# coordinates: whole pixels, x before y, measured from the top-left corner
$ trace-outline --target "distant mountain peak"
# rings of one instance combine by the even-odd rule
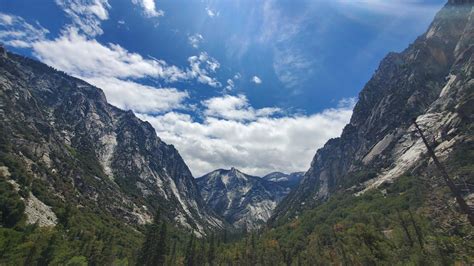
[[[235,227],[241,229],[255,229],[259,227],[267,221],[276,205],[289,193],[289,188],[278,183],[266,180],[260,177],[248,175],[233,167],[229,170],[223,169],[216,170],[196,179],[199,189],[204,200],[208,207],[212,209],[219,215]]]

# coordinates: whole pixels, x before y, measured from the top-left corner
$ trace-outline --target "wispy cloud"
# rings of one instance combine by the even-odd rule
[[[288,47],[284,48],[274,48],[273,68],[277,77],[286,87],[296,89],[300,83],[306,80],[310,76],[313,71],[314,65],[314,59],[310,59],[302,52],[298,49]]]
[[[337,0],[332,2],[334,6],[342,11],[348,17],[355,19],[354,10],[361,10],[392,17],[419,17],[433,14],[440,8],[440,4],[428,4],[421,1],[405,0],[392,1],[376,0]],[[362,20],[363,18],[359,16],[358,20]]]
[[[101,27],[101,21],[109,19],[108,10],[110,6],[107,0],[56,0],[56,2],[72,20],[72,24],[65,28],[72,26],[79,29],[86,34],[90,36],[94,36],[103,34],[103,31]]]
[[[233,80],[232,79],[228,79],[226,82],[227,84],[225,88],[224,87],[224,92],[227,93],[228,93],[234,89],[235,88],[235,84]]]
[[[41,26],[38,22],[34,25],[28,23],[22,18],[18,16],[2,13],[0,11],[0,41],[6,45],[18,48],[26,48],[31,47],[32,43],[40,40],[44,40],[46,35],[49,31]]]
[[[214,87],[221,87],[221,83],[217,79],[210,76],[211,73],[215,73],[220,66],[220,64],[215,58],[211,57],[205,52],[201,52],[198,56],[192,56],[188,58],[190,66],[190,70],[186,73],[189,77],[197,79],[198,82]]]
[[[212,18],[216,17],[220,15],[220,12],[213,9],[209,7],[204,8],[206,9],[206,12],[208,16]]]
[[[273,48],[273,66],[275,74],[285,87],[294,90],[302,83],[314,67],[313,60],[308,60],[309,56],[299,46],[302,44],[295,44],[293,40],[304,30],[307,24],[311,19],[308,10],[304,10],[296,15],[290,15],[283,10],[278,6],[276,1],[269,0],[264,2],[262,9],[263,17],[263,21],[259,40]],[[310,57],[314,58],[314,54]]]

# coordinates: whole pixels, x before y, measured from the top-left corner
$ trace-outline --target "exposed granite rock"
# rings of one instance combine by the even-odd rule
[[[257,229],[264,224],[270,217],[274,208],[289,192],[290,188],[285,187],[275,182],[269,181],[262,178],[245,174],[234,168],[227,170],[219,169],[205,175],[197,179],[198,186],[207,205],[228,222],[238,229],[245,230],[250,230]]]

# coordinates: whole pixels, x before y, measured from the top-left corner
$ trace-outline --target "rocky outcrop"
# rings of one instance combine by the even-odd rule
[[[227,170],[219,169],[205,175],[197,179],[197,181],[201,194],[207,205],[228,222],[238,229],[245,230],[250,230],[257,229],[267,221],[276,205],[289,193],[289,189],[275,182],[269,181],[258,177],[245,174],[234,168]]]
[[[179,225],[204,235],[207,230],[221,228],[222,222],[207,209],[200,195],[190,171],[176,149],[162,141],[149,123],[141,121],[130,111],[123,111],[107,103],[105,96],[101,90],[81,80],[69,76],[36,61],[10,53],[7,57],[0,57],[0,115],[2,136],[10,147],[8,156],[22,164],[35,179],[40,179],[50,184],[50,192],[78,206],[92,206],[106,212],[124,222],[131,224],[139,224],[148,222],[156,210],[161,210],[164,216]]]
[[[430,161],[426,154],[426,149],[411,122],[415,118],[432,141],[437,153],[442,160],[446,160],[455,148],[473,142],[472,128],[474,99],[473,62],[474,41],[473,36],[474,28],[473,1],[449,1],[447,5],[437,14],[429,29],[404,51],[400,53],[391,53],[382,60],[378,69],[359,95],[359,100],[355,107],[350,122],[344,129],[340,138],[329,140],[316,154],[309,169],[300,184],[276,209],[270,223],[283,222],[298,215],[305,209],[312,208],[335,192],[341,189],[349,189],[358,194],[377,187],[386,182],[390,182],[405,173],[421,174]]]

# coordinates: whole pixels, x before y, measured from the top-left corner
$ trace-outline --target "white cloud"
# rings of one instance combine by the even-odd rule
[[[134,5],[138,5],[142,8],[145,15],[145,16],[150,17],[159,17],[164,15],[164,11],[162,10],[156,9],[156,5],[154,0],[132,0],[132,3],[136,4]]]
[[[103,34],[103,31],[101,27],[101,21],[107,20],[109,18],[108,11],[110,7],[107,0],[56,0],[56,2],[71,19],[72,21],[72,26],[77,28],[86,34],[90,36],[94,36]],[[67,26],[67,28],[71,26]]]
[[[93,39],[89,39],[74,30],[72,30],[53,40],[44,40],[33,43],[34,54],[44,62],[56,68],[76,76],[85,77],[99,77],[136,78],[151,77],[164,79],[170,81],[176,81],[186,78],[186,73],[177,67],[168,65],[163,61],[159,60],[147,59],[136,53],[129,52],[119,45],[115,44],[104,45]]]
[[[27,22],[22,18],[18,16],[11,15],[0,12],[0,41],[6,45],[18,48],[29,48],[33,42],[45,39],[46,34],[50,32],[41,26],[38,22],[36,25],[32,25]]]
[[[219,62],[205,53],[188,58],[190,67],[184,70],[158,59],[147,59],[136,53],[129,52],[119,45],[115,44],[104,45],[79,33],[75,28],[71,28],[67,31],[63,31],[63,35],[53,40],[44,39],[32,43],[33,53],[43,62],[79,78],[83,79],[104,90],[109,101],[118,107],[144,113],[158,113],[183,108],[183,101],[188,97],[188,93],[172,88],[156,88],[139,84],[136,80],[144,78],[163,80],[167,82],[173,82],[193,79],[201,83],[220,88],[221,83],[211,76],[220,66]]]
[[[147,113],[161,113],[180,108],[184,108],[183,101],[190,96],[186,91],[180,91],[174,88],[158,88],[147,86],[131,81],[118,79],[111,77],[95,77],[93,78],[85,78],[86,81],[102,89],[106,95],[108,102],[124,110],[132,110],[136,112]]]
[[[73,27],[69,31],[65,32],[59,37],[53,40],[43,40],[35,42],[32,45],[35,55],[44,62],[56,68],[66,72],[72,75],[84,78],[101,77],[131,78],[133,79],[149,77],[156,78],[171,82],[194,79],[201,83],[214,87],[220,87],[221,83],[216,79],[210,76],[220,67],[219,62],[214,58],[203,52],[196,56],[192,56],[188,58],[189,64],[189,69],[184,70],[172,65],[168,65],[164,60],[146,59],[139,54],[130,52],[119,45],[115,44],[103,45],[94,39],[90,39],[80,34]]]
[[[283,42],[289,40],[297,34],[303,30],[305,20],[308,20],[307,15],[307,11],[303,13],[299,13],[296,15],[288,15],[292,13],[290,13],[283,11],[275,5],[276,1],[265,1],[263,5],[263,21],[261,31],[259,38],[260,42],[278,42],[276,43]]]
[[[203,36],[200,34],[195,34],[188,37],[188,41],[191,46],[197,49],[202,41],[203,41]]]
[[[240,121],[249,120],[254,120],[260,117],[266,117],[281,111],[277,108],[269,108],[255,109],[248,104],[248,99],[243,95],[233,96],[229,95],[225,95],[221,97],[216,97],[206,100],[202,103],[207,109],[203,112],[206,116],[226,119],[231,120],[236,120]]]
[[[231,91],[235,88],[235,84],[233,80],[231,79],[229,79],[225,82],[227,82],[227,84],[225,88],[225,91],[223,91],[227,93]]]
[[[262,83],[262,80],[257,76],[253,76],[251,80],[251,82],[252,82],[258,85]]]
[[[159,116],[139,115],[142,119],[149,121],[155,128],[158,134],[163,140],[176,146],[196,177],[218,168],[229,168],[233,166],[251,174],[262,175],[276,170],[288,172],[297,171],[303,171],[309,168],[310,163],[317,149],[321,147],[328,139],[339,136],[344,126],[349,121],[352,111],[352,106],[346,105],[330,109],[311,115],[299,115],[279,117],[269,115],[263,115],[247,121],[236,119],[234,114],[221,105],[224,102],[234,101],[233,105],[237,109],[249,109],[248,103],[241,96],[223,100],[219,103],[208,104],[205,113],[212,112],[220,112],[221,116],[206,116],[203,122],[194,121],[192,117],[186,114],[171,112]],[[230,115],[232,119],[223,119],[222,114]]]
[[[191,68],[187,73],[190,78],[196,78],[198,82],[214,87],[221,87],[221,83],[214,78],[210,77],[210,73],[214,73],[220,66],[220,64],[215,58],[211,57],[205,52],[201,52],[199,56],[192,56],[187,59],[189,63]]]
[[[220,15],[220,12],[214,10],[209,7],[206,7],[206,11],[209,17],[213,18]]]

